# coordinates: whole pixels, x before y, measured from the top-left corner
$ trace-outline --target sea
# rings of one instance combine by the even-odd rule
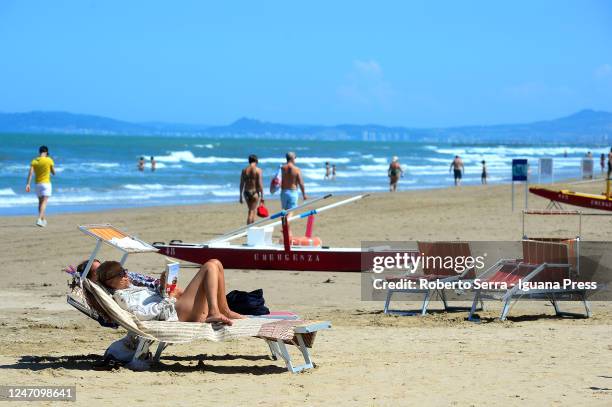
[[[388,190],[387,169],[392,156],[398,156],[405,173],[399,184],[399,190],[442,188],[454,184],[449,168],[454,155],[460,155],[465,163],[464,185],[476,185],[481,183],[481,161],[486,160],[490,184],[511,183],[511,162],[513,158],[525,158],[529,160],[532,183],[552,182],[551,177],[538,177],[538,158],[554,158],[554,180],[581,177],[581,159],[590,151],[593,155],[595,174],[599,175],[599,155],[610,150],[608,146],[590,146],[429,143],[355,141],[272,140],[247,138],[231,138],[213,139],[191,136],[140,136],[35,134],[25,135],[0,134],[0,215],[36,215],[37,199],[34,193],[25,193],[25,186],[30,162],[37,154],[39,145],[47,145],[55,163],[56,175],[53,179],[53,197],[49,200],[48,213],[95,211],[108,209],[168,205],[201,204],[211,202],[238,202],[240,174],[250,154],[256,154],[264,174],[264,185],[266,190],[288,150],[297,153],[296,163],[302,169],[307,193],[312,197],[330,193],[344,195],[366,192],[383,192]],[[336,165],[336,179],[325,179],[325,162]],[[137,162],[141,156],[146,158],[145,172],[138,171]],[[156,170],[152,172],[149,160],[153,156],[158,164]]]

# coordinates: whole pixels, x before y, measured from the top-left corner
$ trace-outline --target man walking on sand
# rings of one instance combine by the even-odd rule
[[[255,220],[257,208],[259,201],[263,202],[263,174],[261,169],[257,167],[258,159],[256,155],[250,155],[248,158],[249,164],[246,168],[242,170],[240,184],[240,203],[243,204],[243,197],[246,202],[248,207],[247,224],[252,224]]]
[[[31,163],[26,185],[26,192],[30,193],[30,184],[33,173],[35,175],[35,188],[39,203],[38,206],[38,218],[35,224],[40,227],[47,227],[47,222],[45,212],[48,200],[52,193],[51,175],[55,175],[54,162],[49,156],[48,147],[43,145],[39,149],[39,156],[31,161]]]
[[[450,166],[449,171],[449,173],[452,169],[454,173],[454,182],[455,186],[459,186],[461,183],[462,174],[464,171],[464,165],[462,160],[457,154]]]
[[[280,194],[282,209],[286,210],[294,208],[298,205],[298,197],[299,197],[297,188],[300,188],[304,200],[308,199],[305,190],[301,172],[299,168],[295,164],[296,156],[294,152],[288,152],[286,155],[286,159],[287,163],[281,167],[282,176],[281,185],[281,196]]]

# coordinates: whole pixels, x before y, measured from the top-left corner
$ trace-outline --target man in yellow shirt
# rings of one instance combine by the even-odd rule
[[[39,214],[36,224],[37,226],[44,227],[47,225],[47,221],[45,217],[45,212],[48,199],[52,194],[51,175],[55,175],[54,162],[49,156],[48,147],[43,145],[39,149],[39,156],[32,160],[27,180],[26,188],[26,192],[30,192],[30,184],[33,173],[35,174],[36,192],[39,202],[38,208]]]

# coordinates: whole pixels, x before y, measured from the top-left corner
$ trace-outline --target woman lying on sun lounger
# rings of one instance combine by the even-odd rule
[[[160,293],[160,287],[161,283],[160,280],[137,272],[128,271],[127,273],[131,284],[135,286],[140,286],[149,288]],[[98,259],[94,259],[89,272],[87,278],[95,282],[98,282],[97,275],[97,270],[102,262]],[[183,294],[183,289],[177,286],[170,292],[170,296],[178,299]],[[81,275],[82,275],[89,260],[85,260],[77,266],[76,271]]]
[[[97,269],[97,277],[98,283],[113,291],[113,297],[121,307],[132,313],[142,320],[177,320],[185,322],[215,322],[232,325],[232,319],[241,319],[243,316],[230,310],[225,295],[225,286],[223,265],[217,260],[211,260],[201,266],[198,272],[185,289],[182,295],[177,299],[161,296],[159,292],[146,287],[137,287],[130,283],[127,270],[123,268],[119,262],[113,261],[103,262]]]

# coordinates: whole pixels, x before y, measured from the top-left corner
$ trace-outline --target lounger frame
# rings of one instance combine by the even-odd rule
[[[316,323],[298,327],[295,330],[295,336],[298,343],[297,346],[305,362],[298,365],[291,355],[286,343],[279,339],[278,340],[264,339],[268,346],[273,360],[282,359],[285,363],[287,370],[292,373],[298,373],[315,367],[310,351],[304,339],[304,335],[320,331],[331,327],[329,323]],[[137,337],[137,343],[136,350],[132,358],[126,365],[129,368],[136,371],[141,371],[148,370],[152,365],[160,362],[162,352],[171,344],[164,342],[159,342],[153,356],[149,352],[151,346],[156,342],[154,340],[129,333]]]
[[[481,319],[475,317],[476,307],[479,301],[482,305],[482,299],[498,299],[502,301],[502,309],[499,320],[506,320],[512,305],[525,296],[532,298],[545,298],[551,302],[555,311],[555,315],[565,317],[576,317],[589,318],[591,314],[591,309],[586,297],[586,290],[572,289],[538,289],[522,290],[518,283],[505,290],[485,289],[475,289],[475,296],[469,313],[468,320],[477,322]],[[523,248],[523,257],[529,259],[535,258],[527,252],[540,244],[546,251],[546,245],[565,245],[565,252],[563,258],[567,261],[563,263],[533,262],[526,262],[521,259],[500,259],[477,278],[483,281],[487,281],[500,271],[502,267],[513,267],[510,272],[505,274],[511,275],[519,272],[521,268],[529,268],[533,270],[520,279],[524,282],[530,282],[548,270],[567,269],[568,274],[579,275],[579,246],[580,238],[554,241],[527,239],[522,240]],[[560,295],[574,295],[582,302],[586,313],[578,313],[562,311],[559,306],[558,301]],[[575,260],[571,262],[570,249],[570,240],[575,246]],[[541,258],[547,258],[546,253]]]
[[[437,293],[443,304],[445,312],[468,311],[472,308],[469,306],[453,306],[449,305],[444,289],[422,289],[418,288],[410,289],[387,289],[387,292],[384,307],[384,314],[391,315],[411,316],[418,315],[426,315],[431,300]],[[419,311],[409,310],[392,309],[390,305],[394,293],[419,294],[424,294],[421,307]],[[418,242],[419,248],[419,252],[427,252],[427,249],[436,250],[448,250],[451,252],[457,248],[462,255],[470,255],[470,250],[469,243],[465,242]],[[475,271],[472,269],[467,269],[460,274],[441,276],[440,274],[439,278],[433,278],[429,281],[437,281],[443,283],[451,282],[468,279],[468,276]],[[405,277],[411,280],[418,281],[418,276],[411,275]],[[435,270],[424,271],[428,274],[435,274]],[[481,300],[481,309],[484,306]],[[444,253],[447,255],[452,253]]]

